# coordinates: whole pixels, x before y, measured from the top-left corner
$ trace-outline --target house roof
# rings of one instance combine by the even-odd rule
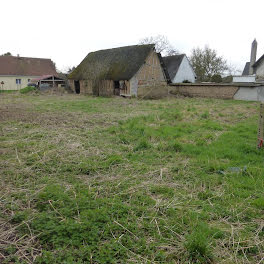
[[[242,75],[249,75],[250,63],[251,62],[246,62],[244,69],[242,73]]]
[[[154,50],[155,46],[154,44],[148,44],[146,45],[138,45],[115,48],[111,49],[101,50],[89,53],[76,69],[68,76],[71,79],[79,80],[84,79],[105,79],[117,81],[118,80],[128,80],[132,78],[143,64],[151,51]],[[160,57],[161,63],[162,61],[161,55]]]
[[[253,65],[254,68],[258,66],[263,60],[264,58],[264,53]]]
[[[175,55],[171,56],[163,57],[163,60],[165,64],[169,74],[171,80],[172,79],[173,79],[177,73],[179,69],[181,63],[185,55],[186,54],[181,54],[179,55]]]
[[[56,69],[54,64],[51,59],[35,58],[22,57],[10,56],[0,56],[0,75],[11,75],[32,76],[53,75],[57,75]]]
[[[163,60],[165,64],[165,66],[169,74],[170,79],[172,80],[174,78],[178,71],[182,62],[182,61],[185,56],[189,62],[189,60],[188,59],[185,54],[178,54],[180,55],[175,55],[171,56],[163,57]],[[193,68],[192,70],[193,72],[196,77],[195,71],[194,73]],[[191,68],[192,68],[191,64],[190,65],[190,61],[189,63]]]
[[[36,78],[31,79],[31,82],[37,82],[43,80],[50,80],[52,81],[54,77],[54,80],[59,80],[63,81],[63,79],[58,77],[54,75],[44,75]]]

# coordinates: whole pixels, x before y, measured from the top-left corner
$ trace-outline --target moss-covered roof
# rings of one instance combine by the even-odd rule
[[[86,57],[80,64],[68,77],[70,79],[80,80],[85,79],[94,79],[119,80],[128,80],[132,78],[142,65],[145,61],[151,50],[153,50],[155,46],[154,44],[150,44],[146,45],[136,45],[97,51],[89,53]]]

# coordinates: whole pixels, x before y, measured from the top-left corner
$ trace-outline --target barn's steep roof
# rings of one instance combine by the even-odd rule
[[[128,80],[132,78],[143,64],[145,61],[151,50],[154,50],[155,44],[149,44],[147,45],[138,45],[102,50],[89,53],[76,69],[68,76],[70,80],[71,79],[79,80],[84,79],[96,79],[121,80]]]
[[[10,75],[31,76],[53,75],[57,75],[56,69],[54,64],[50,59],[36,58],[21,57],[9,56],[0,56],[0,75]]]
[[[173,79],[177,73],[179,69],[181,63],[185,55],[186,54],[181,54],[179,55],[175,55],[171,56],[163,57],[163,60],[168,71],[171,80],[172,79]]]

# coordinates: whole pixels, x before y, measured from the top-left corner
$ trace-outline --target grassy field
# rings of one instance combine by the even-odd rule
[[[264,151],[256,149],[258,112],[259,103],[224,100],[180,98],[161,100],[143,100],[115,98],[96,98],[73,95],[54,96],[40,95],[1,94],[0,99],[0,174],[1,180],[0,203],[0,263],[260,263],[264,262],[264,161]]]

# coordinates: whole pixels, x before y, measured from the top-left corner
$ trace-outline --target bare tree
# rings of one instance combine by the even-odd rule
[[[68,74],[69,74],[74,71],[76,67],[74,66],[70,67],[70,66],[66,68],[67,75]]]
[[[227,70],[228,72],[228,68],[226,60],[222,57],[217,55],[217,54],[216,50],[211,49],[207,46],[205,46],[204,49],[198,48],[194,48],[191,53],[190,60],[190,61],[195,72],[197,76],[197,81],[212,81],[212,77],[215,75],[223,75]]]
[[[179,52],[171,45],[166,36],[162,35],[158,35],[156,36],[147,37],[145,38],[140,40],[139,43],[140,44],[155,44],[155,48],[158,53],[162,53],[163,56],[169,56],[179,54]]]
[[[228,63],[228,67],[227,74],[229,75],[233,75],[231,76],[236,75],[241,75],[242,73],[243,72],[236,67],[238,66],[234,66],[236,65],[230,63],[229,65]]]

